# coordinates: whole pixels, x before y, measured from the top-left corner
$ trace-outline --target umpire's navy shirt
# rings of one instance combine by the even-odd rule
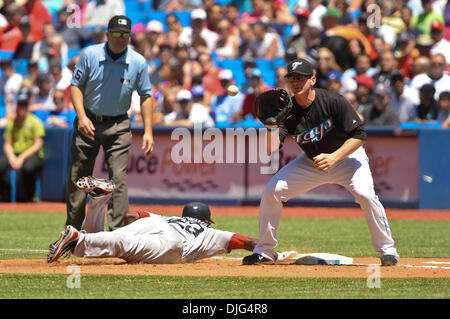
[[[71,84],[80,88],[83,94],[83,99],[84,107],[95,114],[109,116],[124,115],[130,107],[132,93],[135,89],[140,96],[151,96],[152,90],[146,61],[143,56],[128,47],[123,55],[115,61],[108,55],[106,47],[107,43],[103,43],[90,46],[84,49],[76,66],[72,76]]]

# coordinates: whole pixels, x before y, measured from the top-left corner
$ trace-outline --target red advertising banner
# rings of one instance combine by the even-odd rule
[[[155,146],[152,154],[146,158],[141,149],[141,135],[133,132],[133,143],[130,150],[127,180],[130,198],[136,198],[148,200],[162,199],[211,200],[259,201],[260,195],[265,185],[274,174],[265,174],[268,168],[267,159],[262,160],[260,152],[261,146],[260,138],[254,139],[254,134],[258,135],[258,131],[244,131],[245,140],[232,135],[232,131],[213,129],[196,131],[184,129],[179,135],[169,131],[155,134]],[[376,191],[381,200],[402,204],[414,203],[418,201],[419,194],[418,185],[418,141],[417,137],[381,136],[369,137],[365,147],[369,157]],[[342,186],[329,184],[317,188],[299,196],[299,200],[323,201],[352,202],[353,198]],[[279,156],[280,168],[303,152],[292,139],[287,138]],[[102,152],[98,157],[93,176],[107,177],[107,171]]]

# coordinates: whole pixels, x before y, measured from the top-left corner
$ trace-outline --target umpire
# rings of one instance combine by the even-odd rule
[[[115,16],[109,21],[107,33],[107,42],[87,47],[82,53],[73,73],[70,89],[70,94],[77,116],[74,122],[74,130],[72,140],[69,176],[66,188],[67,219],[65,224],[80,228],[85,216],[86,194],[76,188],[75,183],[80,177],[92,175],[97,155],[101,145],[104,151],[109,177],[116,183],[116,189],[110,203],[108,213],[108,224],[110,231],[124,226],[124,214],[128,211],[129,202],[126,181],[126,172],[128,161],[128,154],[132,141],[131,126],[127,111],[130,107],[131,95],[135,89],[141,97],[141,108],[144,124],[144,131],[142,148],[147,156],[153,151],[152,116],[152,89],[149,77],[147,65],[144,57],[128,47],[131,30],[131,21],[127,16]]]

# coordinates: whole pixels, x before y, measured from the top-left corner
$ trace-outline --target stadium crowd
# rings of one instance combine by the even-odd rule
[[[405,123],[430,123],[445,127],[449,127],[450,81],[448,70],[450,59],[450,5],[444,0],[327,0],[223,0],[219,1],[203,0],[90,0],[3,0],[0,9],[0,49],[2,53],[0,89],[0,127],[5,127],[15,116],[15,110],[19,90],[24,87],[30,90],[30,112],[37,116],[46,126],[71,127],[75,114],[70,102],[68,91],[73,70],[83,48],[89,45],[106,41],[106,23],[115,14],[125,14],[134,19],[130,45],[146,58],[155,100],[154,125],[189,126],[199,123],[206,127],[216,126],[221,127],[259,125],[253,114],[253,101],[258,93],[274,86],[288,88],[284,78],[286,63],[296,57],[306,58],[317,67],[317,86],[338,92],[346,97],[364,119],[366,125],[381,125],[398,126]],[[137,94],[132,100],[129,114],[135,127],[142,126]],[[235,96],[228,96],[226,88],[232,84],[238,85],[241,91]]]
[[[43,164],[42,139],[48,127],[72,128],[76,114],[70,101],[69,90],[73,71],[83,49],[87,46],[107,42],[106,28],[111,16],[125,14],[133,20],[130,46],[145,57],[153,89],[154,109],[153,126],[192,126],[197,123],[207,127],[229,127],[262,126],[254,116],[253,103],[259,93],[272,87],[288,88],[285,76],[287,63],[297,57],[305,58],[316,66],[317,86],[342,94],[357,111],[367,126],[413,127],[419,125],[450,127],[450,4],[444,0],[273,0],[40,0],[0,0],[0,126],[5,128],[3,151],[5,155],[0,160],[0,183],[7,180],[6,172],[9,168],[25,170],[27,178],[22,186],[32,184]],[[128,113],[133,127],[142,127],[139,96],[135,93]],[[227,94],[227,88],[234,84],[240,87],[239,93],[234,96]],[[22,200],[29,201],[34,194],[27,192]],[[0,199],[8,198],[10,194],[0,195]]]

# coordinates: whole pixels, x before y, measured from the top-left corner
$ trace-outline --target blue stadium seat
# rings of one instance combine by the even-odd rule
[[[20,75],[25,76],[29,73],[27,73],[28,59],[17,59],[13,60],[13,62],[16,73],[22,74]]]
[[[68,49],[68,56],[69,60],[76,56],[81,50],[79,49]]]
[[[191,22],[191,13],[188,11],[175,11],[174,14],[180,21],[181,25],[184,27],[189,27]]]
[[[275,67],[273,62],[274,61],[265,59],[258,58],[254,60],[256,61],[257,66],[260,70],[263,78],[267,85],[271,86],[275,86],[276,81],[275,74]]]
[[[0,58],[1,60],[6,59],[11,59],[14,53],[15,52],[4,50],[0,50]]]
[[[143,2],[142,2],[135,0],[126,0],[128,1],[124,1],[126,11],[126,15],[132,20],[132,24],[140,23],[147,24],[149,20],[149,14],[151,6],[149,1]]]

